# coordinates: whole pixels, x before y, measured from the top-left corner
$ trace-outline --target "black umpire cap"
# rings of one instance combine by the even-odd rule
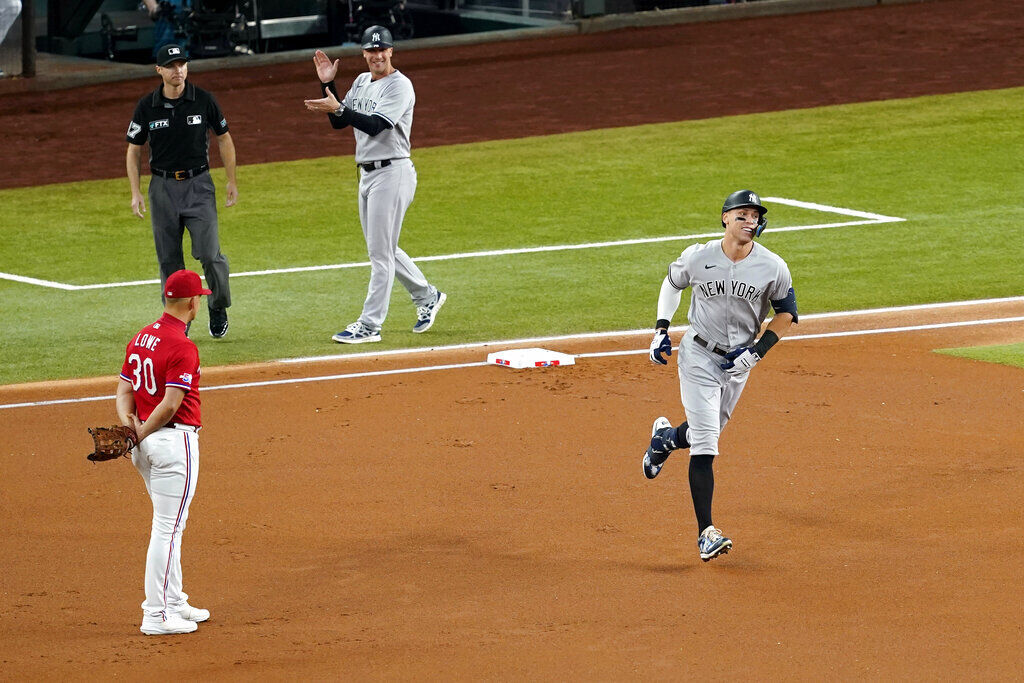
[[[169,44],[161,47],[158,52],[156,61],[157,65],[164,67],[176,61],[183,61],[187,62],[188,58],[184,48],[175,44]]]
[[[379,25],[375,25],[368,28],[363,32],[361,40],[363,50],[376,49],[385,49],[393,46],[393,40],[391,32],[385,27]]]

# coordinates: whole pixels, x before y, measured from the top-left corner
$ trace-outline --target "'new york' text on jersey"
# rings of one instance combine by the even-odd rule
[[[755,242],[749,255],[735,264],[725,254],[722,248],[722,239],[702,244],[689,246],[668,268],[668,277],[671,284],[678,289],[693,288],[688,317],[691,327],[704,339],[715,342],[719,347],[734,348],[751,344],[757,334],[771,307],[771,302],[785,299],[792,287],[792,278],[787,265],[783,259],[762,245]]]
[[[413,85],[405,75],[397,70],[387,76],[374,81],[370,72],[361,73],[356,79],[342,101],[345,107],[360,114],[381,116],[393,127],[371,136],[357,129],[353,129],[356,144],[355,161],[361,163],[391,159],[409,158],[411,149],[411,134],[415,96]]]

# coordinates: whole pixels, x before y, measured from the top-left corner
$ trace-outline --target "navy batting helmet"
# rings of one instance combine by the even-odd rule
[[[755,237],[759,236],[765,229],[767,225],[767,219],[764,217],[768,209],[760,203],[760,197],[754,192],[750,190],[739,190],[729,195],[723,204],[722,213],[734,209],[748,207],[756,208],[759,213],[759,221],[755,231]],[[725,228],[724,220],[722,224]]]
[[[393,46],[393,38],[391,32],[385,27],[378,25],[368,27],[363,33],[361,39],[362,49],[366,50],[375,49],[385,49]]]

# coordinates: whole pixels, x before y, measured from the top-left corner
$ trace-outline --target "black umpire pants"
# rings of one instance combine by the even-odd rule
[[[150,214],[156,251],[160,269],[161,291],[170,274],[185,268],[182,245],[184,230],[189,230],[192,246],[191,255],[202,264],[207,285],[212,291],[208,303],[210,308],[222,309],[231,306],[228,259],[220,252],[215,187],[209,172],[203,172],[193,178],[180,181],[153,175],[149,186]]]

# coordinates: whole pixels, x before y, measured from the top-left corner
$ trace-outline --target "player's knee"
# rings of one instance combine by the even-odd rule
[[[712,429],[696,428],[691,425],[687,431],[687,437],[690,444],[690,453],[718,455],[718,439],[719,435],[718,431]]]

